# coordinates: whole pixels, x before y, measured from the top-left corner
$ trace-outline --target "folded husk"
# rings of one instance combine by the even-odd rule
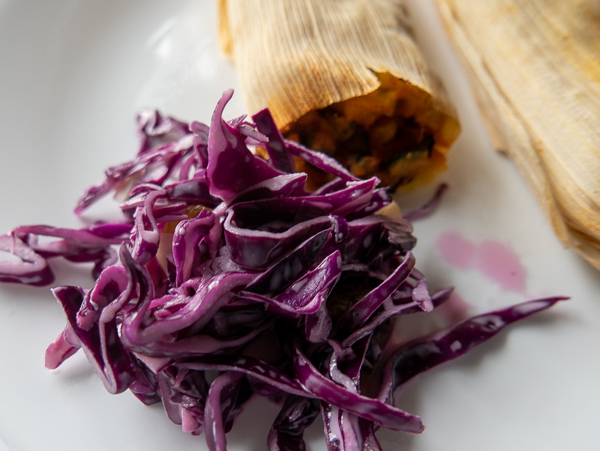
[[[437,0],[443,21],[468,73],[482,112],[497,144],[512,157],[550,219],[559,238],[566,247],[573,247],[600,270],[600,3],[596,0],[491,0],[476,2],[465,0]]]
[[[394,131],[394,125],[381,120],[374,125],[376,118],[403,116],[403,121],[420,125],[420,139],[426,134],[433,135],[432,144],[419,155],[400,148],[393,157],[373,155],[359,163],[347,160],[337,152],[334,156],[360,176],[379,175],[385,184],[403,185],[425,183],[445,168],[447,152],[460,130],[455,111],[438,79],[429,71],[410,33],[406,18],[406,11],[398,0],[341,0],[333,1],[311,0],[219,0],[220,38],[222,49],[234,62],[246,104],[251,114],[268,106],[279,128],[290,138],[332,154],[335,140],[348,131],[348,122],[369,129],[384,122],[388,127],[380,126],[377,140]],[[400,153],[408,155],[403,161],[403,170],[389,162],[397,160]],[[386,172],[403,173],[400,181],[387,177]],[[323,124],[326,115],[335,116],[335,123]],[[422,153],[430,156],[426,164],[421,164]],[[309,142],[303,141],[303,135],[311,134]],[[345,125],[336,129],[340,118]],[[381,172],[377,165],[387,167]]]

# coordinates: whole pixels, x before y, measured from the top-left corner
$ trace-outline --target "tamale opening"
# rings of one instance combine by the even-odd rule
[[[460,132],[460,128],[456,119],[434,109],[432,96],[419,88],[400,80],[388,73],[376,73],[381,86],[369,94],[348,99],[318,110],[313,110],[282,129],[285,137],[332,156],[358,176],[364,178],[376,176],[387,186],[396,191],[423,185],[431,181],[446,168],[446,153]],[[324,173],[302,161],[296,170],[306,172],[316,187],[329,181]]]

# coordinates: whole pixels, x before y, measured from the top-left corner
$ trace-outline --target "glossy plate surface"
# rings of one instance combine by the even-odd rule
[[[541,296],[568,295],[573,299],[516,326],[464,358],[423,377],[399,398],[400,407],[422,416],[427,429],[420,437],[380,431],[379,436],[385,450],[429,451],[586,450],[600,447],[600,356],[600,274],[571,251],[563,250],[511,161],[494,151],[484,130],[461,71],[445,38],[430,1],[409,1],[415,20],[415,32],[433,67],[440,73],[458,106],[464,131],[450,158],[450,170],[441,178],[452,187],[434,215],[416,224],[418,267],[428,276],[432,289],[452,285],[474,313]],[[71,211],[81,191],[102,179],[104,168],[130,158],[136,147],[134,116],[141,107],[156,107],[181,119],[207,121],[224,89],[237,86],[235,70],[217,50],[215,3],[211,0],[141,1],[73,1],[33,2],[5,0],[0,1],[0,232],[22,224],[45,223],[72,228],[80,224]],[[166,418],[160,406],[145,407],[128,393],[116,396],[107,394],[80,354],[54,372],[43,368],[44,349],[64,327],[63,313],[47,289],[0,285],[0,439],[10,451],[63,450],[205,450],[204,438],[188,436]],[[231,450],[262,450],[276,407],[259,399],[239,419],[228,439]],[[88,274],[67,264],[58,266],[58,279],[67,284],[91,284]],[[311,450],[324,450],[320,425],[315,423],[306,436]],[[229,119],[244,113],[244,108],[239,91],[225,111]],[[433,187],[401,201],[409,208],[428,198]],[[468,260],[454,248],[458,241],[471,253]]]

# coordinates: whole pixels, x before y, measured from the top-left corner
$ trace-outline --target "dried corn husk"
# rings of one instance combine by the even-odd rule
[[[475,2],[466,0],[437,0],[442,18],[469,74],[478,102],[496,141],[514,160],[547,213],[558,236],[565,246],[573,247],[600,270],[600,2],[596,0],[491,0]]]
[[[418,185],[429,181],[445,168],[447,152],[461,130],[455,112],[437,78],[430,73],[409,31],[405,9],[398,0],[219,0],[220,40],[223,49],[234,61],[247,107],[252,114],[265,107],[269,108],[279,128],[290,138],[334,156],[359,176],[378,175],[387,186]]]

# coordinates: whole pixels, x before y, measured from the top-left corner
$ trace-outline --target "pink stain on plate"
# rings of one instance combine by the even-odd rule
[[[526,294],[526,283],[527,271],[520,262],[518,255],[508,245],[492,240],[487,240],[478,244],[474,243],[455,232],[445,232],[438,237],[437,244],[443,258],[449,263],[461,269],[475,269],[485,276],[499,285],[504,290]]]
[[[500,285],[502,289],[525,294],[526,288],[526,278],[527,272],[520,262],[518,255],[510,248],[504,244],[494,241],[488,240],[483,242],[479,245],[477,257],[477,266],[481,273]]]
[[[437,243],[440,251],[445,260],[454,266],[463,269],[467,269],[472,267],[476,252],[476,246],[468,240],[464,238],[457,233],[452,232],[448,232],[439,236]]]
[[[471,306],[463,297],[454,290],[450,295],[449,299],[436,308],[436,312],[445,320],[449,323],[453,324],[465,319],[468,315],[468,312]]]

